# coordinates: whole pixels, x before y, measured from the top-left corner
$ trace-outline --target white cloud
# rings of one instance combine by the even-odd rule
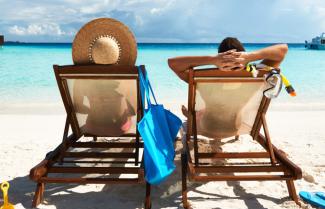
[[[69,34],[61,30],[60,26],[54,23],[49,23],[51,24],[31,24],[26,27],[19,26],[15,25],[9,28],[9,33],[16,35],[21,35],[19,36],[26,35],[41,35],[60,36]]]
[[[142,16],[137,15],[135,16],[136,24],[136,25],[141,27],[142,25],[143,27],[144,22],[142,18],[140,17]]]
[[[159,8],[152,8],[150,11],[151,14],[159,14],[161,11],[161,9]]]
[[[20,27],[16,25],[9,28],[9,33],[19,35],[25,35],[25,29]]]
[[[73,35],[83,25],[94,18],[103,17],[110,17],[118,19],[130,27],[139,41],[165,40],[165,42],[173,41],[188,42],[214,42],[219,41],[226,36],[236,36],[244,42],[301,42],[325,31],[325,0],[274,0],[270,1],[266,0],[197,0],[193,1],[183,0],[58,0],[32,0],[26,1],[16,0],[2,1],[0,16],[0,31],[13,40],[35,41],[42,40],[57,41],[58,39],[68,42],[72,41]]]

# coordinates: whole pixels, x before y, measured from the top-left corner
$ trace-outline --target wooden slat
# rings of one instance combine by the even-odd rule
[[[66,100],[69,107],[67,110],[66,108],[67,114],[71,114],[67,117],[71,119],[71,128],[76,132],[77,136],[81,136],[82,135],[81,132],[78,119],[77,118],[74,105],[73,106],[72,98],[70,94],[68,85],[67,81],[63,79],[62,82],[63,87],[64,91],[62,97],[62,99]],[[75,130],[72,128],[75,127]]]
[[[69,167],[61,166],[63,167],[54,166],[52,168],[51,166],[48,170],[49,173],[81,173],[86,174],[90,173],[105,174],[109,174],[107,173],[114,174],[138,174],[139,170],[139,168],[131,167]]]
[[[77,164],[75,163],[84,164],[133,164],[136,162],[134,161],[113,161],[115,160],[107,161],[92,161],[88,160],[90,161],[84,160],[66,160],[62,161],[63,165],[64,163],[68,163]]]
[[[48,171],[48,167],[47,165],[49,164],[49,160],[45,159],[42,161],[30,170],[29,178],[34,181],[36,182],[42,177],[46,175]]]
[[[64,79],[83,79],[100,80],[136,80],[137,78],[137,76],[131,75],[122,75],[124,76],[118,75],[108,75],[110,74],[105,75],[87,74],[77,74],[79,75],[71,74],[60,74],[61,78]]]
[[[218,175],[216,176],[193,176],[192,179],[198,181],[270,181],[275,180],[273,181],[280,180],[289,180],[294,178],[290,175],[244,175],[238,176],[222,175]]]
[[[236,172],[284,172],[284,170],[283,166],[199,166],[194,168],[197,173],[217,173]]]
[[[262,114],[266,114],[267,111],[271,101],[272,100],[264,96],[263,97],[257,116],[256,114],[256,121],[255,120],[254,124],[252,131],[251,131],[253,139],[256,140],[261,129],[262,125],[262,118],[261,120]],[[266,147],[265,149],[267,150]],[[256,125],[255,123],[256,122]]]
[[[133,158],[135,157],[135,153],[128,153],[124,152],[120,153],[111,153],[93,152],[88,152],[90,153],[84,152],[66,152],[65,155],[65,157],[82,158]]]
[[[192,158],[190,153],[190,149],[188,144],[188,140],[186,139],[184,140],[182,140],[183,148],[184,150],[185,148],[185,152],[187,156],[187,161],[190,163],[192,163]]]
[[[271,165],[270,162],[227,162],[223,165],[228,166],[245,166],[249,165],[254,166],[263,166],[267,165],[267,166]],[[202,162],[198,165],[203,166],[207,166],[211,165],[211,162]]]
[[[267,109],[267,103],[270,102],[270,99],[267,98],[263,95],[261,102],[259,106],[258,111],[255,117],[254,123],[252,127],[250,135],[251,135],[254,140],[256,140],[256,137],[260,130],[260,129],[257,128],[260,127],[261,121],[261,117],[262,113],[266,113]]]
[[[265,136],[267,147],[267,149],[270,155],[270,159],[272,163],[272,164],[276,164],[276,162],[273,150],[273,146],[271,142],[271,139],[267,124],[265,116],[265,113],[263,113],[261,118],[262,120],[263,128]]]
[[[193,128],[192,126],[193,130],[194,148],[194,162],[196,166],[199,164],[199,148],[197,136],[197,128],[196,117],[196,113],[194,113],[193,116]],[[195,97],[195,92],[194,94],[194,99]]]
[[[268,152],[225,152],[223,153],[200,153],[198,154],[199,158],[269,158],[269,156]]]
[[[294,173],[295,177],[295,179],[301,179],[302,177],[302,171],[300,167],[299,167],[291,161],[281,152],[273,145],[273,149],[276,159],[282,163],[285,166]],[[259,134],[257,139],[258,141],[262,146],[266,148],[265,142],[265,138],[263,135]]]
[[[82,134],[86,137],[109,137],[120,138],[124,139],[122,138],[128,138],[132,137],[132,138],[136,137],[136,134],[134,133],[126,133],[122,135],[116,136],[106,135],[102,135],[100,136],[88,133],[84,133]]]
[[[246,71],[247,70],[233,71],[221,71],[217,68],[209,68],[205,69],[198,69],[194,70],[194,77],[233,77],[241,77],[252,78],[252,74],[251,73]],[[263,77],[264,74],[268,73],[268,71],[264,71],[260,70],[258,76],[259,77]]]
[[[117,178],[58,178],[46,177],[42,177],[39,181],[39,182],[48,183],[72,183],[91,184],[135,184],[142,183],[145,181],[144,180],[137,178],[125,178],[121,179]]]
[[[194,87],[193,70],[194,69],[190,69],[188,75],[188,81],[189,85],[188,90],[188,110],[189,114],[187,120],[187,124],[186,137],[187,141],[189,141],[192,135],[193,117],[194,113],[195,115],[194,102],[193,104],[194,99],[194,95],[195,91]]]
[[[53,65],[58,69],[58,73],[63,74],[87,74],[91,73],[92,74],[133,74],[138,75],[137,67],[136,66],[118,65],[106,65],[93,64],[89,65],[71,65],[61,66]]]
[[[71,147],[76,148],[136,148],[136,143],[134,142],[76,142],[72,144],[71,143]],[[143,143],[140,143],[140,147],[143,147]]]
[[[198,78],[193,81],[196,83],[263,83],[264,81],[263,79],[241,78],[236,78],[232,79],[228,78],[211,78],[207,79],[201,78],[203,79]]]
[[[143,143],[140,142],[140,137],[141,137],[138,129],[136,129],[135,140],[136,149],[135,152],[135,165],[136,167],[139,163],[139,148],[142,147],[143,147]],[[137,102],[137,111],[136,120],[138,124],[142,118],[142,114],[141,110],[142,108],[140,107],[143,107],[141,103],[141,99],[138,99]],[[139,79],[137,79],[137,98],[141,98],[140,86]],[[144,71],[145,73],[145,67],[143,66],[141,66],[141,71]]]

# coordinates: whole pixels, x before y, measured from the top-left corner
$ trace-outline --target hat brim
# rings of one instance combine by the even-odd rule
[[[134,36],[127,26],[120,22],[114,19],[110,18],[100,18],[91,21],[84,25],[79,31],[75,37],[73,42],[72,49],[72,56],[74,64],[88,64],[93,63],[89,56],[89,48],[94,40],[101,36],[109,36],[114,37],[119,44],[120,48],[120,54],[119,60],[117,64],[126,65],[135,65],[136,60],[137,56],[137,44]]]

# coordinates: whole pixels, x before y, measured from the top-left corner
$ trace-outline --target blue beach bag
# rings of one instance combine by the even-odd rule
[[[177,134],[182,123],[179,118],[168,110],[164,109],[163,105],[157,104],[157,102],[146,73],[142,71],[140,67],[138,69],[139,73],[141,98],[144,111],[144,115],[140,122],[137,125],[138,130],[144,142],[144,160],[145,178],[148,183],[156,185],[166,179],[176,168],[174,161],[175,153],[174,144]],[[150,94],[154,100],[154,104],[151,103]],[[147,103],[147,109],[145,109],[145,103]]]

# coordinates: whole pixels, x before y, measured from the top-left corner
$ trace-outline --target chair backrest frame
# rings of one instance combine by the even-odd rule
[[[239,82],[260,82],[264,81],[264,75],[268,73],[267,71],[260,71],[256,78],[253,78],[251,73],[243,70],[239,71],[222,71],[214,68],[195,70],[190,67],[188,77],[188,112],[189,110],[187,128],[186,140],[188,143],[193,135],[194,139],[194,162],[197,167],[199,164],[199,148],[197,136],[197,132],[196,113],[195,109],[196,101],[196,87],[199,82]],[[258,138],[260,130],[262,126],[262,118],[267,111],[271,100],[263,95],[256,114],[252,128],[250,134],[255,141]],[[189,161],[192,162],[191,156],[189,153]],[[184,146],[189,146],[186,142]],[[212,79],[216,77],[218,79]]]
[[[256,78],[252,77],[251,73],[243,70],[237,71],[222,71],[214,68],[195,70],[192,68],[189,69],[188,90],[188,109],[189,113],[187,130],[188,132],[188,140],[193,135],[192,131],[197,132],[197,127],[193,127],[193,125],[196,126],[196,121],[194,121],[196,114],[195,110],[196,92],[196,87],[198,83],[203,82],[208,82],[212,83],[217,82],[260,82],[264,81],[264,75],[268,73],[268,71],[260,71]],[[270,99],[263,95],[263,96],[256,115],[250,135],[255,139],[258,135],[260,129],[262,125],[261,116],[266,113],[270,103]]]
[[[68,88],[67,79],[125,79],[136,80],[137,104],[137,111],[136,109],[137,117],[137,122],[140,121],[143,115],[143,110],[141,102],[139,83],[138,70],[136,66],[118,65],[97,65],[73,65],[61,66],[55,65],[53,66],[55,74],[56,79],[60,93],[66,112],[73,134],[79,138],[83,135],[80,129],[74,108]],[[119,137],[126,137],[139,135],[137,129],[135,134],[126,134]],[[145,66],[141,65],[140,67],[143,72],[145,72]],[[97,136],[100,137],[111,137],[109,136]]]

